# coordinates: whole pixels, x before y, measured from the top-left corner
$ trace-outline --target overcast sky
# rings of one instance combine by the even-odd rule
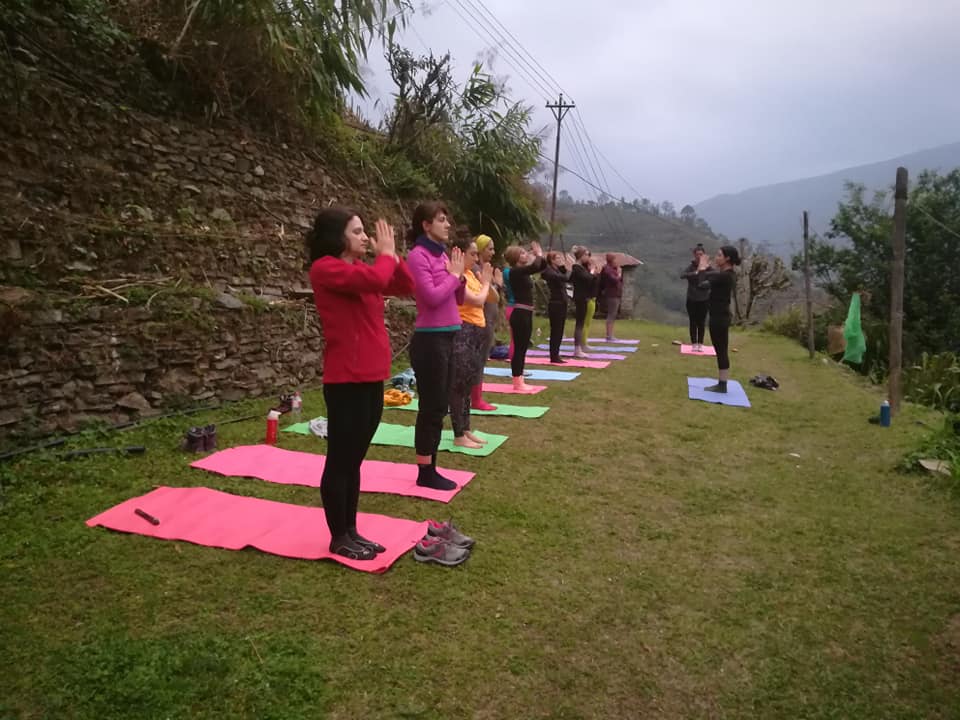
[[[694,203],[720,193],[825,173],[960,140],[960,0],[589,0],[429,0],[418,3],[400,42],[417,54],[452,52],[458,81],[466,78],[474,61],[496,51],[495,74],[508,76],[512,97],[536,106],[536,127],[553,125],[545,90],[524,77],[499,38],[495,43],[469,14],[488,10],[577,103],[582,121],[597,147],[632,186],[651,200]],[[371,48],[368,80],[371,99],[388,103],[393,87],[379,48]],[[637,195],[601,160],[611,193],[631,199]],[[560,184],[581,198],[597,193],[569,175]],[[560,162],[582,172],[578,158],[564,144]],[[552,129],[543,151],[553,155]],[[367,103],[366,114],[372,120],[379,112]],[[555,83],[541,79],[552,91]]]

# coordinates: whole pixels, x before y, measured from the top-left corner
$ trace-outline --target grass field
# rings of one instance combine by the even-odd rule
[[[385,575],[371,576],[328,563],[289,560],[250,551],[232,552],[85,528],[84,520],[155,485],[202,486],[305,505],[319,503],[317,491],[192,471],[177,444],[185,426],[267,409],[267,402],[243,404],[217,414],[159,421],[125,433],[78,438],[78,444],[146,444],[149,454],[138,458],[97,458],[65,463],[41,452],[0,467],[3,484],[0,607],[0,718],[314,718],[958,718],[960,710],[960,505],[921,477],[898,474],[893,468],[938,417],[909,407],[890,430],[867,424],[882,398],[854,375],[807,356],[789,341],[758,334],[734,335],[733,375],[748,388],[752,410],[687,401],[685,375],[713,375],[714,360],[679,357],[676,328],[621,322],[618,335],[641,338],[640,351],[605,370],[586,370],[575,383],[553,383],[545,393],[509,402],[552,406],[544,419],[478,418],[474,427],[511,435],[504,447],[486,459],[443,453],[441,465],[478,471],[478,477],[448,506],[410,498],[365,494],[360,510],[416,519],[449,517],[479,541],[469,562],[455,569],[420,565],[406,555]],[[262,441],[263,420],[221,427],[220,447]],[[283,434],[282,447],[323,453],[324,441]],[[369,458],[413,462],[413,450],[373,447]],[[750,375],[772,373],[783,385],[777,393],[749,388]],[[319,391],[306,395],[307,416],[324,413]],[[415,415],[387,410],[385,421],[412,425]]]

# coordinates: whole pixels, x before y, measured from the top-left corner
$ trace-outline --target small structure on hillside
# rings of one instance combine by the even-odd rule
[[[623,296],[617,318],[632,318],[635,301],[636,290],[635,283],[635,273],[638,267],[644,265],[642,261],[628,254],[620,252],[613,252],[618,257],[623,273]],[[591,249],[591,266],[600,269],[606,264],[606,251]],[[565,253],[565,264],[568,268],[573,266],[576,262],[573,253]],[[606,316],[600,301],[597,308],[597,316]]]

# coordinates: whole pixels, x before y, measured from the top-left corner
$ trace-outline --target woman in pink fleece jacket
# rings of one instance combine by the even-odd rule
[[[435,201],[422,204],[416,208],[407,238],[415,246],[408,253],[407,264],[414,279],[417,314],[415,330],[410,346],[410,361],[416,377],[419,405],[415,433],[416,458],[419,469],[417,485],[444,490],[456,489],[456,483],[437,473],[436,460],[444,419],[448,412],[450,386],[453,375],[453,341],[462,326],[458,306],[464,301],[465,287],[463,253],[455,247],[448,259],[446,251],[450,228],[449,212],[443,203]]]

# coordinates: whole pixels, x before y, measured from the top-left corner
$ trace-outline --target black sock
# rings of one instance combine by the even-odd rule
[[[457,484],[439,474],[436,469],[435,463],[418,465],[418,473],[417,486],[426,487],[439,490],[452,490],[456,488]]]
[[[329,548],[330,552],[354,560],[371,560],[375,558],[377,553],[370,547],[362,545],[354,541],[352,537],[347,533],[333,538],[332,539]]]

